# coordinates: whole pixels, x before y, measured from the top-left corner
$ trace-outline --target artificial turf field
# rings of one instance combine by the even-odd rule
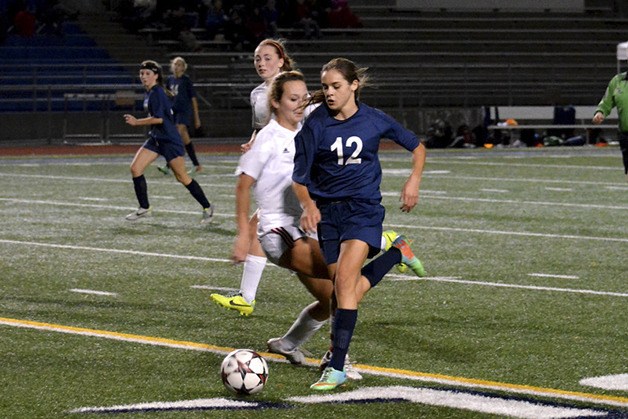
[[[628,417],[628,188],[617,147],[579,149],[428,151],[420,202],[410,215],[398,211],[398,194],[410,168],[409,153],[382,151],[385,226],[414,239],[413,249],[423,261],[429,277],[422,279],[393,271],[362,301],[351,353],[365,379],[324,395],[314,394],[308,386],[320,377],[315,364],[328,346],[327,330],[322,330],[304,347],[312,354],[310,367],[294,367],[265,352],[267,339],[283,335],[301,309],[312,300],[293,275],[276,267],[267,267],[259,289],[255,312],[248,319],[210,304],[208,294],[238,288],[242,268],[228,263],[234,234],[234,171],[239,154],[199,154],[206,171],[196,177],[217,209],[213,224],[200,226],[200,207],[180,184],[152,168],[146,173],[154,216],[131,224],[123,217],[137,207],[128,167],[133,154],[9,156],[0,148],[0,418],[102,417],[209,418],[345,418]],[[258,396],[234,398],[220,382],[219,367],[224,355],[234,347],[260,350],[269,362],[270,376],[266,387]],[[596,378],[604,384],[600,387],[583,380]]]

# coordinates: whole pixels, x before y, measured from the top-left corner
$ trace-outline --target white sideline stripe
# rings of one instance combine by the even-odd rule
[[[620,186],[607,186],[604,188],[611,190],[622,190],[620,191],[628,190],[628,186],[624,187]]]
[[[600,166],[567,165],[553,164],[546,164],[538,163],[534,164],[528,163],[499,162],[477,161],[473,161],[465,159],[443,158],[432,158],[430,162],[436,164],[458,164],[480,166],[503,166],[514,167],[537,168],[547,168],[570,169],[579,169],[602,170],[617,171],[618,167]]]
[[[119,295],[117,293],[102,291],[93,290],[85,289],[70,289],[69,291],[77,293],[89,294],[107,296],[115,296]]]
[[[393,398],[421,404],[467,410],[484,413],[524,419],[571,418],[575,417],[608,416],[607,412],[590,409],[565,407],[537,404],[527,401],[515,400],[485,395],[470,394],[446,390],[397,386],[389,387],[370,387],[337,394],[317,395],[291,397],[286,400],[308,404],[351,402],[353,400],[373,400]]]
[[[0,239],[0,243],[47,247],[63,249],[103,252],[160,257],[179,259],[204,261],[213,262],[232,263],[231,259],[225,259],[183,255],[178,255],[159,253],[117,249],[111,249],[66,245],[44,243],[28,242]],[[590,290],[569,289],[533,286],[475,281],[462,280],[455,277],[444,277],[420,278],[404,275],[389,274],[389,276],[399,281],[426,280],[460,283],[475,285],[479,285],[527,289],[568,292],[613,296],[628,297],[628,294]],[[272,263],[268,265],[283,270]]]
[[[537,277],[555,278],[562,279],[579,279],[579,277],[574,275],[563,275],[555,274],[535,273],[529,273],[528,276]]]
[[[509,190],[501,189],[495,189],[485,188],[481,188],[480,191],[485,192],[502,193],[507,193],[511,192]]]
[[[570,192],[573,191],[573,188],[567,188],[549,187],[545,187],[545,190],[550,191],[566,192]]]
[[[0,177],[3,176],[14,178],[22,177],[23,178],[41,178],[49,180],[59,180],[82,181],[104,183],[102,182],[111,183],[115,183],[132,184],[130,179],[117,179],[98,177],[57,176],[30,174],[0,173]],[[168,181],[166,177],[166,180],[151,179],[149,183],[160,185],[170,185],[175,184],[178,182],[172,178]],[[203,182],[203,185],[214,187],[224,187],[233,188],[235,184],[207,183]],[[234,175],[221,174],[212,175],[212,178],[223,177],[232,178],[236,179]]]
[[[230,292],[235,291],[239,291],[239,289],[235,288],[225,287],[221,287],[205,285],[193,285],[189,288],[197,289],[212,290]]]
[[[520,205],[524,204],[529,205],[533,205],[558,206],[562,207],[585,208],[589,209],[593,208],[598,209],[628,210],[628,206],[618,205],[620,206],[610,205],[588,204],[569,203],[542,201],[525,201],[506,199],[473,198],[470,197],[434,196],[429,195],[423,198],[433,199],[452,200],[470,202],[500,203],[505,204],[515,204]]]
[[[156,410],[207,409],[223,409],[252,408],[258,406],[260,403],[235,400],[221,398],[216,398],[212,399],[204,399],[186,400],[170,402],[152,402],[124,405],[119,405],[100,407],[84,407],[71,410],[67,413],[106,413],[123,412],[127,413],[136,412],[142,412]]]
[[[573,400],[591,403],[624,407],[628,407],[628,398],[615,396],[610,396],[531,386],[476,379],[413,371],[380,367],[362,364],[356,364],[356,368],[362,373],[388,377],[472,388],[483,388],[514,393],[561,399]],[[0,317],[0,323],[7,326],[102,338],[165,347],[215,353],[224,356],[236,348],[223,347],[187,341],[180,341],[163,338],[122,333],[39,322],[28,320],[13,319]],[[275,354],[260,352],[263,357],[274,362],[289,363],[284,357]],[[306,358],[306,365],[318,366],[319,359]]]
[[[617,238],[569,235],[508,231],[475,229],[451,227],[441,227],[413,225],[391,224],[390,227],[410,229],[418,229],[440,231],[451,231],[506,235],[532,237],[583,240],[590,240],[628,243],[628,238]],[[110,209],[130,211],[135,210],[137,207],[129,207],[109,206],[89,204],[73,204],[61,202],[32,200],[26,200],[10,198],[0,198],[0,201],[6,201],[31,204],[35,203],[40,204],[67,206],[72,206],[103,209]],[[158,212],[180,214],[198,214],[198,212],[161,209]],[[215,217],[233,218],[232,214],[225,214],[218,213],[213,216]],[[448,197],[430,196],[433,199],[453,199]],[[492,202],[501,202],[498,200],[492,200]]]
[[[584,208],[609,209],[612,210],[628,210],[628,206],[603,205],[595,204],[585,204],[558,202],[542,201],[526,201],[507,199],[477,198],[467,197],[443,196],[442,192],[438,191],[433,193],[427,192],[423,198],[428,199],[434,199],[455,200],[469,202],[474,202],[497,203],[523,205],[539,205]],[[33,200],[28,200],[13,198],[0,198],[0,201],[5,201],[29,204],[39,204],[84,207],[131,210],[137,208],[133,207],[106,206],[91,204],[81,204],[55,201]],[[189,211],[179,211],[160,209],[160,212],[179,213],[192,213]],[[400,193],[384,191],[382,196],[399,196]],[[495,189],[486,189],[486,191],[502,191]]]
[[[232,262],[228,259],[212,258],[187,255],[179,255],[160,253],[118,249],[110,249],[80,246],[43,243],[20,241],[0,239],[0,243],[15,244],[65,249],[74,250],[82,250],[99,252],[135,255],[160,257],[169,258],[190,260],[194,260],[214,262]]]
[[[391,224],[388,226],[392,228],[409,229],[416,229],[440,231],[451,231],[466,232],[486,234],[509,235],[518,236],[533,237],[580,240],[590,240],[628,243],[628,238],[611,238],[607,237],[585,236],[554,234],[510,231],[494,230],[472,229],[468,228],[446,227],[425,226],[415,225]]]
[[[53,201],[33,200],[26,200],[11,198],[0,198],[0,201],[5,201],[18,203],[52,205],[76,207],[88,208],[105,209],[127,211],[132,211],[137,209],[137,207],[117,206],[108,205],[88,204],[73,203]],[[159,208],[153,212],[159,213],[186,214],[199,215],[202,210],[194,211],[172,210]],[[215,213],[213,217],[218,217],[233,218],[234,216],[230,214]]]
[[[581,289],[576,289],[538,286],[513,284],[500,283],[480,281],[464,280],[457,277],[424,277],[422,278],[405,275],[392,274],[388,274],[387,277],[392,277],[391,281],[419,281],[423,280],[430,281],[455,283],[496,287],[523,289],[543,291],[551,291],[572,293],[624,297],[628,297],[628,293],[622,293]]]
[[[554,184],[569,184],[582,185],[603,186],[611,188],[617,188],[624,189],[625,187],[618,183],[614,182],[581,181],[579,180],[544,179],[536,178],[496,178],[476,176],[467,176],[446,175],[437,177],[440,179],[476,180],[481,181],[504,182],[517,182],[541,184],[545,183]]]

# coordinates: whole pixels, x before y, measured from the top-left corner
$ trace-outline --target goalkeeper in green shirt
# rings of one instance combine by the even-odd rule
[[[624,171],[628,181],[628,73],[624,72],[616,75],[610,81],[603,97],[597,107],[592,120],[593,124],[599,124],[603,122],[606,116],[608,116],[614,106],[616,107],[619,121],[618,127],[619,131],[619,141],[623,159]]]

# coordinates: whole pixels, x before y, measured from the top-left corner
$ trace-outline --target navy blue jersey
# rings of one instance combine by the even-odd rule
[[[172,107],[175,115],[176,124],[183,124],[189,127],[191,127],[193,123],[193,115],[192,98],[197,97],[192,81],[188,76],[184,74],[179,78],[177,78],[173,75],[168,76],[166,83],[166,87],[175,95],[173,105]]]
[[[344,200],[349,198],[381,202],[380,186],[382,173],[378,155],[380,140],[384,138],[392,140],[409,151],[413,151],[420,143],[415,134],[405,128],[390,116],[379,110],[360,103],[358,111],[347,120],[337,120],[331,115],[327,106],[321,106],[312,112],[295,138],[296,152],[294,160],[295,164],[292,179],[296,182],[307,186],[313,200]]]
[[[144,109],[148,112],[149,116],[162,119],[163,124],[152,124],[148,135],[157,140],[169,140],[183,142],[174,122],[173,112],[171,107],[172,101],[161,86],[155,85],[146,93],[144,103]]]

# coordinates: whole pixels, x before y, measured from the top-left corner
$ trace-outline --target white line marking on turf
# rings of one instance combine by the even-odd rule
[[[584,236],[553,234],[526,232],[507,231],[497,230],[472,229],[468,228],[446,227],[427,226],[415,225],[391,224],[390,223],[389,228],[410,229],[417,229],[441,231],[454,231],[487,234],[509,235],[516,236],[535,237],[548,238],[565,239],[588,240],[619,242],[623,242],[628,243],[628,238],[612,238],[606,237]]]
[[[433,199],[452,200],[468,202],[474,202],[497,203],[501,204],[532,205],[554,206],[574,208],[598,209],[621,210],[628,210],[628,205],[610,205],[588,204],[569,203],[561,202],[537,201],[524,201],[508,199],[495,199],[481,198],[442,196],[427,196],[424,198]]]
[[[590,409],[555,406],[533,403],[526,401],[509,399],[484,395],[471,394],[446,390],[397,386],[390,387],[370,387],[336,394],[301,396],[288,398],[289,401],[311,404],[328,403],[334,402],[339,403],[355,400],[365,401],[392,398],[405,400],[411,402],[434,406],[468,410],[476,412],[526,419],[563,418],[587,416],[608,416],[607,412]]]
[[[356,368],[363,373],[382,376],[473,388],[484,388],[521,394],[580,401],[591,403],[628,407],[628,398],[615,396],[610,396],[539,387],[460,377],[373,366],[362,364],[356,364]],[[224,356],[235,349],[187,341],[180,341],[163,338],[122,333],[40,322],[0,317],[0,324],[15,327],[103,338],[164,347],[209,352]],[[284,357],[275,354],[259,352],[264,358],[276,362],[289,363]],[[318,366],[320,360],[306,357],[306,365]]]
[[[501,193],[507,193],[511,192],[509,190],[501,189],[495,189],[485,188],[481,188],[480,191],[484,192]]]
[[[545,187],[545,190],[550,191],[567,192],[572,192],[573,190],[573,188],[567,188],[549,187]]]
[[[486,286],[497,287],[522,289],[544,291],[551,291],[571,293],[599,295],[619,297],[628,297],[628,293],[623,293],[602,291],[583,289],[560,288],[554,287],[549,287],[526,285],[512,284],[491,282],[479,281],[465,280],[454,277],[427,277],[421,278],[403,275],[392,274],[388,274],[388,276],[393,278],[392,281],[419,281],[423,280],[439,282],[444,282]]]
[[[579,381],[579,384],[585,386],[590,386],[607,390],[611,390],[628,391],[628,373],[626,374],[620,374],[603,376],[586,378]]]
[[[526,275],[534,277],[557,278],[560,279],[579,279],[579,277],[578,276],[570,275],[548,274],[542,273],[529,273]]]
[[[622,190],[620,191],[628,190],[628,186],[624,187],[620,186],[607,186],[604,188],[611,190]]]
[[[229,292],[238,291],[240,290],[236,288],[224,287],[220,287],[205,285],[193,285],[189,288],[198,289],[211,290],[222,291]]]
[[[136,207],[120,206],[89,204],[85,204],[64,202],[33,200],[25,200],[10,198],[0,198],[0,201],[33,204],[52,205],[63,206],[101,209],[118,210],[124,211],[135,210],[138,208]],[[161,208],[153,212],[156,213],[183,214],[191,214],[198,215],[200,211],[169,210]],[[213,215],[216,217],[233,218],[234,216],[230,214],[222,214],[218,213]]]
[[[229,409],[253,408],[259,405],[259,403],[234,400],[222,398],[215,398],[213,399],[202,399],[188,400],[169,402],[151,402],[123,405],[118,405],[103,407],[84,407],[71,410],[67,413],[111,413],[120,412],[125,413],[170,410],[181,410],[204,409]]]
[[[109,296],[115,296],[119,295],[117,293],[102,291],[93,290],[85,289],[70,289],[69,291],[77,293],[90,294],[94,295]]]
[[[542,164],[540,163],[536,164],[524,163],[502,162],[474,161],[454,159],[449,158],[441,160],[432,157],[431,163],[438,163],[450,165],[451,164],[458,164],[480,166],[502,166],[515,167],[538,168],[576,169],[603,170],[611,171],[612,170],[617,170],[617,167],[601,166],[566,165],[558,164]]]
[[[211,258],[205,257],[186,255],[178,255],[159,253],[134,251],[134,250],[111,249],[66,245],[62,245],[46,243],[27,242],[11,240],[0,239],[0,243],[15,244],[74,250],[81,250],[136,255],[160,257],[189,260],[193,260],[224,263],[233,263],[230,259]],[[570,292],[579,293],[625,297],[628,297],[628,294],[590,290],[570,289],[519,285],[487,282],[471,281],[462,280],[455,277],[434,277],[430,280],[449,282],[456,282],[475,285],[479,285],[528,289],[552,291]],[[391,274],[390,276],[403,281],[418,280],[420,278],[403,275],[397,275]],[[279,269],[283,269],[272,264],[267,265]],[[421,278],[427,280],[431,278]]]
[[[583,181],[570,179],[569,180],[551,179],[529,178],[522,177],[518,178],[501,178],[497,179],[493,177],[467,176],[446,175],[439,178],[444,179],[465,180],[501,182],[514,182],[527,183],[542,184],[546,183],[553,184],[587,185],[591,185],[597,187],[601,186],[616,187],[622,188],[619,183],[613,182]]]

